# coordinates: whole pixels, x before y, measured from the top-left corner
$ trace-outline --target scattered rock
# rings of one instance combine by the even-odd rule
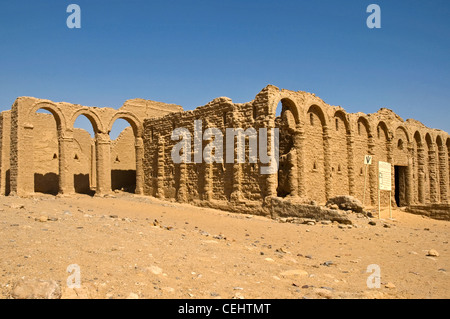
[[[16,283],[11,293],[11,298],[16,299],[61,299],[61,289],[59,285],[56,281],[50,280],[49,281],[34,279],[22,279]]]
[[[396,288],[396,287],[393,283],[389,282],[385,285],[385,288],[392,289]]]
[[[48,221],[48,217],[46,216],[39,216],[41,217],[34,219],[37,221],[42,222],[46,222]]]
[[[328,299],[332,298],[332,291],[328,290],[329,289],[319,288],[315,288],[314,287],[313,292],[322,297]]]
[[[333,223],[329,220],[325,220],[320,222],[322,223],[321,224],[325,225],[329,225]]]
[[[329,266],[334,265],[333,261],[327,261],[322,264],[321,265],[329,267]]]
[[[369,221],[369,223],[367,224],[374,226],[376,225],[376,222],[374,221]]]
[[[232,298],[233,299],[245,299],[243,295],[238,292],[236,293],[235,294]]]
[[[349,210],[353,211],[357,213],[362,213],[363,211],[363,206],[361,202],[359,200],[352,196],[346,195],[340,195],[342,196],[337,196],[332,198],[327,201],[326,206],[331,207],[332,205],[336,205],[339,209],[345,210]]]
[[[139,296],[138,295],[134,293],[130,293],[128,297],[125,299],[139,299]]]
[[[436,250],[432,249],[427,252],[427,256],[438,257],[439,257],[439,254]]]
[[[25,207],[25,206],[21,204],[17,204],[13,203],[9,205],[10,208],[15,209],[24,209]]]
[[[309,274],[305,271],[301,269],[295,269],[293,270],[288,270],[281,273],[280,274],[280,275],[285,277],[288,276],[305,276]]]
[[[280,248],[275,250],[275,252],[276,252],[284,254],[288,253],[288,251],[287,251],[282,247]]]
[[[162,274],[163,270],[159,267],[154,265],[150,266],[145,269],[151,272],[156,275]]]

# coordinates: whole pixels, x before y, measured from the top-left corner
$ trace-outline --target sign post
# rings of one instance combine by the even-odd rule
[[[367,172],[368,166],[372,164],[372,156],[370,155],[365,155],[364,160],[365,167],[364,182],[363,202],[363,207],[365,204],[365,198],[366,190]]]
[[[378,218],[380,218],[380,194],[381,190],[385,190],[390,192],[389,206],[390,218],[392,218],[391,200],[392,198],[392,185],[391,178],[392,180],[391,171],[391,163],[379,161],[378,163],[379,173],[379,177],[378,198]]]

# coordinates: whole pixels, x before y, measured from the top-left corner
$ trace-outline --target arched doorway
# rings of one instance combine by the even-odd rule
[[[45,106],[43,106],[32,115],[33,131],[33,155],[31,159],[33,162],[33,170],[34,192],[55,195],[59,193],[59,167],[60,163],[59,140],[59,129],[58,125],[59,119],[56,112]]]
[[[84,114],[79,114],[75,119],[73,126],[73,149],[71,154],[69,155],[71,160],[71,168],[73,175],[73,182],[75,193],[94,195],[96,187],[96,164],[95,125],[89,117]]]
[[[111,165],[111,187],[113,191],[118,190],[131,193],[134,193],[136,188],[136,163],[135,140],[135,135],[133,129],[128,121],[119,117],[114,123],[109,134],[111,141],[110,161]]]
[[[329,180],[330,169],[326,152],[327,148],[327,138],[325,134],[327,130],[327,126],[324,113],[318,105],[311,105],[308,110],[305,127],[305,146],[306,182],[310,184],[308,191],[307,196],[319,203],[324,204],[327,200],[327,195],[329,195],[329,189],[330,185],[326,185]]]
[[[289,195],[297,194],[298,185],[297,184],[298,177],[297,166],[297,151],[294,146],[294,134],[297,124],[297,113],[295,105],[290,99],[282,99],[278,104],[275,113],[275,128],[279,128],[279,164],[277,178],[277,187],[276,191],[278,197],[285,197]]]
[[[112,190],[120,190],[133,193],[143,194],[143,168],[142,164],[143,156],[142,124],[136,116],[130,112],[122,112],[118,111],[110,120],[108,126],[108,138],[113,140],[110,145],[109,152],[109,161],[111,184]]]

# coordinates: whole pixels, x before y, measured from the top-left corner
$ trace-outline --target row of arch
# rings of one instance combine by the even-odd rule
[[[48,101],[39,101],[29,106],[19,101],[13,105],[11,122],[17,121],[18,130],[24,130],[17,133],[21,137],[12,143],[12,154],[17,153],[18,161],[11,161],[11,191],[18,194],[22,193],[27,194],[34,192],[34,176],[33,161],[24,162],[26,158],[32,159],[34,147],[33,118],[37,111],[45,110],[51,113],[56,123],[58,144],[58,193],[67,194],[75,193],[73,168],[74,156],[73,152],[76,141],[74,137],[74,124],[79,116],[85,116],[91,124],[94,132],[95,158],[95,194],[100,195],[107,194],[112,191],[111,178],[111,140],[109,134],[115,122],[119,119],[125,120],[132,128],[135,140],[133,147],[135,151],[136,165],[135,177],[136,193],[142,193],[142,156],[143,152],[142,131],[142,122],[134,112],[127,110],[117,110],[106,108],[85,107],[78,105],[55,103]]]
[[[277,113],[276,108],[281,104],[281,117],[285,117],[289,125],[289,130],[294,137],[293,147],[297,150],[295,164],[298,168],[298,181],[292,182],[291,193],[310,197],[322,202],[335,195],[347,194],[354,195],[363,200],[368,199],[367,203],[376,203],[377,176],[376,165],[371,166],[367,174],[369,189],[367,196],[363,196],[365,169],[363,161],[363,155],[373,155],[375,160],[388,161],[394,166],[392,180],[397,187],[403,186],[402,203],[407,204],[434,202],[447,202],[449,193],[449,176],[450,138],[445,132],[441,133],[397,122],[393,131],[380,115],[372,119],[360,114],[348,114],[340,109],[328,112],[316,102],[301,108],[291,97],[284,97],[269,107],[269,115],[275,118]],[[400,186],[396,174],[405,176]],[[272,193],[275,193],[272,181],[272,189]]]
[[[117,111],[103,121],[100,116],[95,112],[93,107],[83,107],[81,106],[76,108],[72,112],[62,111],[58,105],[51,102],[45,101],[36,103],[29,111],[28,118],[41,109],[48,111],[54,116],[58,130],[62,132],[72,131],[76,120],[80,115],[84,115],[91,123],[95,133],[109,133],[111,130],[116,120],[123,119],[127,121],[133,129],[133,131],[136,137],[142,137],[142,122],[133,112],[127,111]]]

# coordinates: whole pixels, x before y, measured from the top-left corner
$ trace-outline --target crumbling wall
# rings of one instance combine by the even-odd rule
[[[33,132],[34,136],[33,138],[34,142],[33,157],[32,156],[34,171],[34,191],[39,192],[53,194],[57,194],[59,187],[58,177],[59,171],[59,158],[58,143],[56,122],[51,114],[38,113],[34,115],[33,124],[34,127]]]
[[[140,99],[126,101],[120,109],[90,107],[64,102],[57,103],[47,100],[30,97],[19,97],[15,101],[10,112],[11,123],[8,137],[5,131],[6,125],[2,125],[2,154],[10,158],[4,158],[2,171],[5,172],[5,160],[9,162],[10,183],[3,183],[2,192],[5,192],[6,185],[10,185],[11,193],[25,196],[31,194],[35,191],[56,192],[65,194],[80,191],[85,192],[95,188],[96,194],[103,195],[111,192],[111,142],[109,133],[116,119],[124,119],[131,125],[134,138],[133,142],[135,157],[135,191],[142,194],[142,169],[143,148],[142,133],[142,122],[144,118],[161,116],[173,112],[182,110],[182,106]],[[94,141],[80,142],[78,131],[72,126],[80,114],[86,116],[91,123],[95,134]],[[53,119],[45,129],[40,118],[46,118],[35,112],[41,109],[50,112]],[[6,154],[5,147],[8,143],[10,152]],[[51,152],[52,158],[46,162],[47,157]]]
[[[350,115],[342,107],[329,105],[313,94],[299,91],[280,90],[273,86],[268,86],[261,91],[252,102],[237,105],[227,98],[219,98],[192,111],[175,113],[156,119],[144,120],[144,193],[149,195],[180,200],[223,209],[247,211],[249,206],[257,213],[266,214],[267,199],[276,197],[303,198],[324,205],[326,200],[337,195],[352,195],[369,206],[376,206],[378,202],[378,161],[389,162],[392,166],[392,204],[411,205],[415,203],[435,203],[448,201],[449,194],[448,160],[449,136],[446,132],[428,128],[413,119],[405,121],[389,109],[383,108],[372,114],[355,113]],[[252,165],[248,160],[248,144],[246,144],[246,162],[242,164],[202,163],[174,164],[170,153],[177,142],[170,139],[173,129],[184,127],[188,129],[192,137],[192,144],[188,154],[193,156],[194,119],[202,120],[203,129],[215,127],[224,132],[226,128],[280,128],[280,169],[277,174],[265,175],[260,174],[261,162]],[[380,191],[380,204],[386,207],[389,203],[389,191]],[[280,118],[276,118],[275,110],[281,100],[283,110]],[[372,155],[372,165],[364,165],[364,155]],[[209,142],[202,141],[202,151]]]
[[[9,195],[10,191],[10,143],[11,121],[11,111],[5,111],[0,113],[0,195]]]
[[[33,119],[34,148],[33,153],[34,181],[34,191],[51,194],[57,194],[59,190],[59,142],[56,122],[52,114],[36,113]],[[73,147],[70,153],[73,176],[73,181],[75,192],[89,194],[91,191],[92,174],[95,170],[95,164],[92,168],[92,155],[96,153],[93,145],[93,141],[89,133],[83,129],[74,128],[73,133]]]

